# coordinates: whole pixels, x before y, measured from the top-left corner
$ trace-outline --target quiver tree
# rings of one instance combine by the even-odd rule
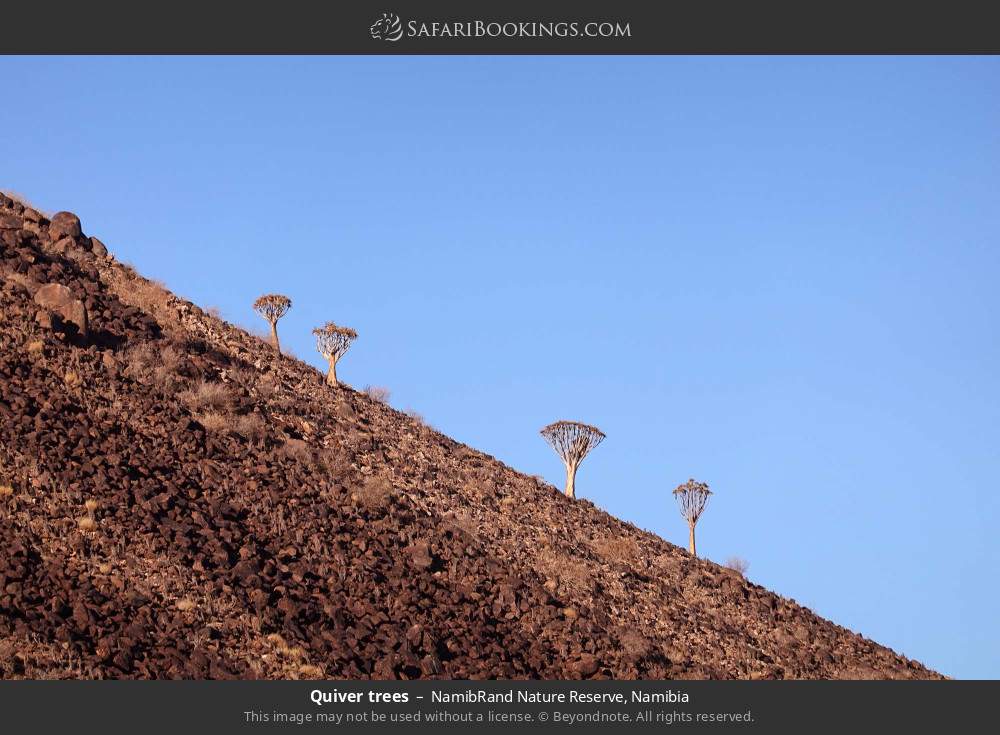
[[[567,475],[565,493],[568,497],[575,498],[575,477],[577,469],[587,454],[605,438],[605,434],[596,427],[572,421],[557,421],[543,428],[540,433],[543,437],[555,450],[565,464]]]
[[[682,517],[687,521],[689,529],[689,552],[696,557],[695,527],[705,509],[711,493],[707,484],[690,479],[685,483],[679,486],[672,492],[677,499]]]
[[[253,307],[259,314],[269,322],[271,333],[271,341],[280,354],[280,345],[276,326],[278,321],[287,311],[291,307],[292,303],[288,297],[278,294],[268,294],[260,296],[254,303]]]
[[[334,386],[339,385],[336,374],[336,365],[340,358],[346,353],[357,334],[354,330],[346,327],[341,327],[332,322],[328,322],[324,326],[314,329],[313,333],[317,339],[317,349],[328,362],[329,366],[327,377],[327,383]]]

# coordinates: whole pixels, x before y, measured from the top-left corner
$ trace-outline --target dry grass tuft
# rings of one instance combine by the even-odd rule
[[[178,394],[178,398],[183,402],[193,411],[219,411],[228,409],[232,403],[232,396],[222,383],[201,380],[193,387]]]
[[[313,679],[323,678],[323,671],[320,667],[310,664],[302,664],[298,670],[300,675],[305,678]]]
[[[124,355],[125,374],[134,378],[139,378],[145,375],[158,363],[155,346],[147,342],[143,342],[126,348]]]
[[[4,484],[5,485],[0,485],[0,500],[5,500],[12,497],[14,494],[14,490],[12,486]]]
[[[77,519],[77,525],[80,530],[86,532],[92,532],[96,530],[97,524],[93,518],[89,516],[84,516]]]
[[[634,539],[618,537],[603,537],[590,542],[591,546],[598,555],[612,562],[630,564],[638,560],[641,555],[641,550],[638,544]]]
[[[393,484],[383,478],[371,477],[352,493],[352,499],[359,505],[369,510],[384,510],[390,504],[392,495],[394,491]]]
[[[537,569],[551,581],[556,583],[558,587],[568,592],[589,592],[593,581],[590,569],[583,561],[563,553],[551,549],[547,549],[540,552],[537,557]]]
[[[177,609],[183,612],[191,611],[197,607],[195,602],[187,598],[184,598],[177,601],[176,606]]]
[[[175,390],[179,382],[178,372],[185,358],[182,352],[170,344],[158,345],[152,342],[143,342],[128,348],[124,353],[125,374],[134,379],[144,382],[151,382],[167,390]]]
[[[350,459],[341,450],[330,448],[326,448],[316,454],[315,459],[317,468],[334,478],[346,478],[352,471],[352,464]]]
[[[391,393],[389,389],[381,386],[375,386],[369,385],[365,387],[364,392],[369,397],[374,400],[384,404],[388,404],[390,399]]]
[[[194,417],[208,433],[230,433],[234,428],[234,423],[232,415],[211,411],[194,414]]]
[[[233,425],[234,431],[248,440],[259,444],[262,443],[266,434],[266,425],[263,419],[257,414],[247,414],[235,418]]]
[[[734,556],[729,558],[725,564],[727,568],[736,572],[743,576],[745,576],[750,566],[749,562],[741,557]]]
[[[178,383],[177,373],[184,360],[184,355],[170,344],[159,350],[157,357],[157,362],[153,369],[153,378],[156,384],[166,389],[172,390],[176,388]]]
[[[24,206],[33,209],[49,219],[50,219],[53,213],[37,206],[26,196],[14,190],[8,189],[0,189],[0,193],[18,202]]]
[[[137,275],[128,286],[128,299],[131,305],[135,306],[159,319],[174,316],[169,312],[168,306],[171,295],[163,282],[156,280],[150,280]]]

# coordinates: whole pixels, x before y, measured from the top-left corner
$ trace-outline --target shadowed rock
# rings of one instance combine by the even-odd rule
[[[69,288],[61,284],[53,283],[39,287],[34,296],[34,302],[51,312],[60,316],[65,322],[69,322],[75,325],[82,336],[86,336],[89,330],[87,310],[83,302],[75,298]]]

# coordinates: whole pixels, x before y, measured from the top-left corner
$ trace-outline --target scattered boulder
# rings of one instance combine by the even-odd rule
[[[49,230],[50,236],[53,240],[57,240],[62,237],[78,238],[82,236],[82,231],[80,219],[73,213],[63,211],[55,214],[50,221]]]
[[[102,257],[106,257],[108,254],[108,250],[102,241],[97,238],[92,236],[90,237],[91,251],[95,256]]]
[[[86,308],[82,301],[75,298],[69,288],[61,284],[51,283],[40,287],[36,292],[34,298],[35,303],[51,312],[60,316],[63,320],[75,324],[81,335],[86,336],[89,328]]]

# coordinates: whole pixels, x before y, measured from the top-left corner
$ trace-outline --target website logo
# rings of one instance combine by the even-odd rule
[[[402,24],[398,15],[390,13],[383,13],[382,17],[370,27],[370,32],[373,39],[394,42],[400,39],[403,34]]]

